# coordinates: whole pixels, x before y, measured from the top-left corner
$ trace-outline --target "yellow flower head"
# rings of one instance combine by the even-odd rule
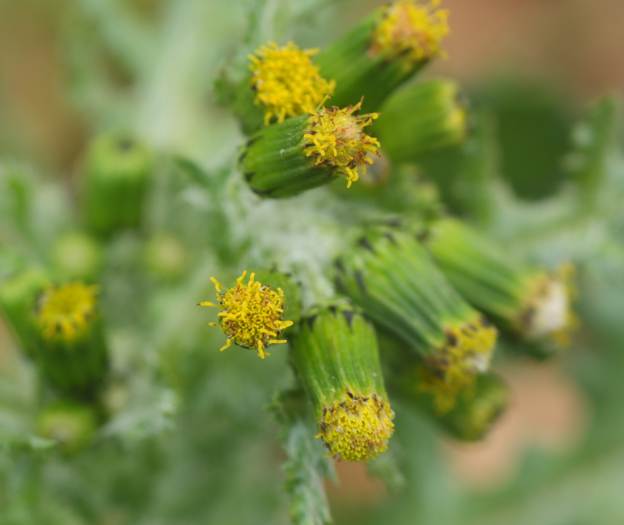
[[[401,58],[405,63],[406,67],[411,68],[413,65],[441,54],[441,43],[444,37],[449,33],[448,18],[448,10],[439,9],[440,0],[431,0],[427,3],[418,3],[413,0],[398,0],[387,7],[382,20],[374,32],[371,52],[392,58]]]
[[[436,370],[424,366],[420,366],[417,371],[418,390],[431,396],[435,410],[439,415],[443,415],[452,410],[455,406],[460,393],[473,391],[476,378],[474,374],[464,374],[460,376],[456,375],[450,378],[446,378]]]
[[[423,390],[428,391],[434,395],[436,406],[443,413],[453,408],[457,394],[463,389],[469,388],[473,383],[476,373],[487,371],[497,339],[497,330],[484,318],[479,316],[475,320],[448,327],[445,331],[446,335],[446,340],[443,346],[436,355],[428,358],[426,364],[433,372],[422,385]]]
[[[224,291],[221,285],[215,278],[211,278],[216,290],[217,304],[207,301],[201,302],[199,306],[219,308],[219,325],[227,337],[227,342],[220,348],[220,352],[228,348],[234,343],[243,347],[257,349],[258,356],[263,359],[269,354],[265,350],[268,345],[286,343],[286,339],[279,339],[281,331],[291,326],[294,322],[282,320],[284,309],[284,294],[281,288],[275,290],[255,280],[255,273],[251,273],[247,283],[244,282],[247,272],[245,271],[237,278],[235,286]]]
[[[265,112],[264,120],[266,125],[273,121],[282,122],[289,117],[313,113],[334,92],[335,82],[325,80],[320,74],[317,66],[313,64],[310,58],[319,51],[313,49],[301,50],[294,43],[289,43],[282,47],[278,47],[275,43],[269,43],[250,56],[250,68],[252,72],[251,82],[256,94],[255,102],[264,108]]]
[[[368,395],[356,395],[348,391],[342,399],[323,409],[320,425],[320,433],[316,436],[322,439],[332,455],[338,459],[349,461],[366,461],[374,458],[387,450],[388,442],[394,431],[393,419],[394,415],[387,400],[383,399],[376,394]]]
[[[347,181],[347,187],[359,179],[360,174],[366,170],[366,166],[373,163],[372,155],[379,155],[380,144],[377,139],[366,134],[363,130],[368,126],[379,116],[375,113],[358,116],[354,115],[361,107],[361,103],[341,109],[335,107],[321,109],[309,118],[308,127],[304,137],[304,152],[306,156],[311,158],[316,166],[323,166],[335,168],[339,174],[343,175]]]
[[[530,340],[537,340],[549,338],[557,345],[564,347],[570,344],[571,335],[578,325],[578,320],[572,308],[576,291],[573,285],[574,267],[568,264],[562,266],[555,275],[544,273],[539,274],[532,279],[526,304],[517,322],[517,330]]]
[[[37,314],[37,319],[43,337],[48,340],[57,340],[69,343],[74,342],[87,332],[91,320],[96,316],[96,305],[97,287],[78,283],[70,283],[56,287],[52,287],[45,291],[41,298]]]

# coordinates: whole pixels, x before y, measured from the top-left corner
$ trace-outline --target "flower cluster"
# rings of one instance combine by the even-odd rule
[[[386,450],[394,429],[394,414],[386,392],[378,346],[377,329],[383,346],[394,340],[393,350],[381,352],[388,364],[390,388],[399,390],[460,438],[472,439],[485,434],[508,400],[500,380],[489,371],[499,332],[520,334],[529,341],[542,341],[569,325],[570,297],[566,286],[546,272],[515,264],[495,242],[476,235],[459,220],[426,217],[414,222],[393,221],[370,224],[354,233],[355,243],[346,243],[334,264],[335,297],[314,302],[301,319],[285,320],[285,302],[289,299],[282,288],[263,285],[245,272],[226,290],[214,279],[218,301],[200,304],[219,308],[218,323],[228,339],[220,350],[236,345],[255,349],[263,359],[268,346],[287,342],[280,333],[294,324],[288,340],[292,366],[314,409],[320,437],[333,457],[349,461],[368,461]],[[417,163],[424,153],[465,142],[469,118],[456,83],[435,79],[402,87],[422,67],[443,53],[441,45],[448,32],[448,11],[440,7],[440,1],[398,0],[380,9],[340,40],[322,50],[300,50],[292,42],[281,48],[270,42],[250,57],[251,82],[242,86],[237,107],[243,130],[250,133],[239,160],[246,184],[261,198],[288,198],[342,177],[350,188],[383,151],[390,165],[391,178],[397,171],[395,165]],[[263,108],[263,127],[252,126],[258,108]]]
[[[499,336],[553,354],[552,342],[563,343],[570,339],[576,321],[573,311],[574,292],[568,268],[556,273],[512,255],[502,243],[441,211],[442,205],[434,195],[435,207],[396,206],[406,186],[410,196],[421,192],[413,173],[426,154],[450,146],[463,146],[470,130],[470,115],[454,82],[442,79],[409,82],[427,64],[443,54],[442,43],[448,32],[448,13],[438,1],[397,0],[379,9],[341,38],[322,49],[300,49],[293,41],[282,46],[270,41],[248,56],[230,100],[245,137],[238,154],[223,178],[210,178],[185,159],[167,155],[156,157],[149,148],[123,134],[105,134],[92,142],[83,160],[81,231],[65,233],[53,252],[54,269],[25,268],[0,283],[0,310],[26,353],[36,365],[43,384],[57,403],[47,407],[39,421],[44,434],[77,447],[89,441],[104,418],[102,387],[110,380],[106,324],[118,308],[108,305],[102,248],[121,232],[119,259],[134,258],[143,266],[145,277],[165,289],[183,278],[196,259],[177,231],[149,231],[148,222],[161,222],[146,212],[154,164],[169,164],[188,175],[162,187],[179,187],[191,178],[218,204],[210,208],[210,236],[226,246],[212,260],[225,273],[245,258],[268,266],[243,272],[227,286],[212,276],[215,300],[199,302],[199,306],[212,308],[225,341],[219,350],[242,346],[265,360],[272,346],[280,345],[288,355],[296,390],[317,427],[315,434],[333,458],[346,461],[370,461],[387,450],[395,430],[394,395],[427,414],[458,439],[478,439],[486,433],[508,402],[505,384],[490,370]],[[301,262],[310,254],[298,249],[293,257],[267,261],[267,249],[247,250],[252,238],[227,246],[230,223],[244,206],[253,218],[254,205],[279,215],[282,203],[265,200],[290,198],[322,186],[341,221],[354,210],[335,230],[336,246],[301,271]],[[344,180],[349,189],[382,157],[386,174],[382,184],[346,191],[332,182]],[[218,208],[224,192],[240,192],[231,208]],[[238,179],[224,190],[220,185],[230,173]],[[179,228],[197,229],[194,215]],[[234,223],[236,241],[243,228]],[[322,279],[319,287],[305,276]],[[264,227],[248,221],[244,228]],[[208,277],[202,272],[192,286]],[[311,221],[324,212],[318,206]],[[184,289],[183,302],[193,303]],[[385,189],[390,197],[381,205]]]

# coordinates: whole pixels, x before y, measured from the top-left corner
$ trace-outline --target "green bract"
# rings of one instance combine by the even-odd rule
[[[336,262],[336,279],[338,287],[357,304],[378,324],[404,341],[410,350],[420,356],[427,366],[437,371],[449,382],[466,381],[473,375],[488,368],[496,339],[496,331],[480,313],[467,304],[446,280],[412,232],[388,226],[378,226],[367,231],[352,248]]]

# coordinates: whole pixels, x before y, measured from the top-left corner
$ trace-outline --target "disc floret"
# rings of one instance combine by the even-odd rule
[[[87,331],[96,311],[96,299],[98,290],[97,286],[88,285],[78,282],[74,282],[48,288],[41,297],[37,314],[37,319],[43,338],[49,341],[61,341],[67,343],[71,343],[81,338]]]
[[[287,118],[300,115],[313,113],[334,91],[335,83],[322,77],[317,67],[310,58],[319,51],[315,49],[303,50],[291,42],[282,47],[272,42],[262,47],[250,56],[251,82],[252,87],[256,94],[255,103],[265,109],[264,120],[265,126],[273,121],[282,122]]]
[[[357,104],[343,108],[322,108],[309,118],[307,130],[304,135],[304,154],[313,160],[315,166],[324,166],[332,168],[339,174],[345,176],[348,188],[352,185],[373,161],[372,157],[379,154],[380,143],[377,139],[365,133],[364,128],[370,125],[378,116],[377,112],[363,115],[354,115],[361,107],[362,101]]]
[[[332,455],[338,459],[349,461],[367,461],[376,457],[387,450],[388,442],[394,431],[394,414],[388,401],[374,393],[370,395],[358,395],[347,391],[342,399],[324,408],[320,424],[320,431],[317,437],[321,438]]]
[[[228,338],[219,351],[224,351],[234,343],[245,348],[256,348],[259,357],[263,359],[268,355],[266,348],[271,345],[287,343],[286,339],[280,339],[281,331],[293,325],[293,321],[283,320],[285,295],[281,288],[273,289],[255,280],[255,272],[250,274],[246,283],[247,271],[243,271],[241,275],[237,278],[235,286],[224,291],[222,286],[216,278],[210,278],[216,289],[216,303],[205,301],[201,302],[199,306],[220,308],[218,324]]]
[[[387,7],[382,20],[377,27],[373,37],[372,52],[392,58],[401,58],[405,63],[409,67],[442,54],[441,45],[442,41],[449,33],[448,19],[449,11],[439,8],[441,0],[432,0],[426,3],[419,3],[412,0],[400,0]]]

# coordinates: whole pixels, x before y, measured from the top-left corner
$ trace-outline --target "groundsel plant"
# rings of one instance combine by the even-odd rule
[[[91,120],[92,138],[77,162],[70,189],[14,161],[0,163],[0,313],[7,330],[8,377],[0,385],[0,502],[9,523],[214,523],[323,525],[331,521],[325,483],[346,463],[362,464],[386,484],[392,495],[367,515],[355,513],[365,523],[411,523],[420,515],[425,523],[480,523],[478,512],[465,519],[461,498],[450,496],[442,519],[422,500],[430,467],[442,477],[443,461],[422,457],[440,437],[461,441],[483,440],[507,408],[511,394],[496,363],[521,358],[562,359],[604,326],[611,310],[597,291],[606,277],[574,235],[598,227],[602,245],[616,263],[617,214],[623,187],[615,102],[607,98],[593,106],[576,130],[568,165],[570,180],[561,194],[539,203],[521,203],[491,171],[492,136],[482,130],[484,119],[453,79],[421,79],[420,73],[445,54],[445,40],[452,28],[452,12],[439,0],[397,0],[383,4],[340,34],[317,33],[311,48],[303,25],[323,26],[321,18],[340,11],[328,2],[170,2],[159,23],[121,7],[124,3],[79,1],[66,36],[71,99]],[[428,156],[452,151],[462,160],[456,174],[467,191],[460,207],[425,166]],[[102,78],[111,59],[130,77],[134,93]],[[586,300],[577,270],[585,266],[593,292]]]

